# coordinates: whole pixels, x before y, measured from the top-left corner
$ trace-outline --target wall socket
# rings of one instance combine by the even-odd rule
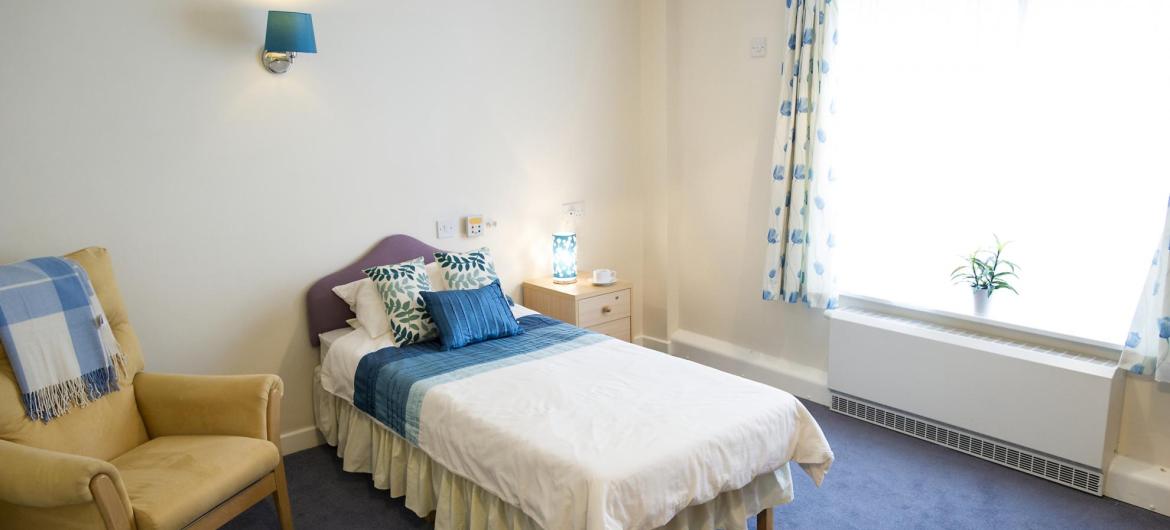
[[[563,213],[569,217],[575,219],[583,218],[585,215],[585,201],[573,201],[575,202],[563,203]]]

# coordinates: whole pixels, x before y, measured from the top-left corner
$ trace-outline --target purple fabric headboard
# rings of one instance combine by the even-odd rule
[[[351,282],[365,277],[363,269],[375,266],[400,263],[422,256],[428,264],[434,261],[433,253],[439,250],[409,236],[403,235],[392,235],[382,240],[358,260],[320,279],[311,286],[307,294],[308,325],[310,343],[314,346],[320,346],[319,334],[329,331],[346,327],[346,320],[355,316],[345,303],[332,291],[333,287]]]

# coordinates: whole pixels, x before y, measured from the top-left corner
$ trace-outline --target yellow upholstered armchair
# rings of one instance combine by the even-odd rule
[[[0,528],[93,528],[149,530],[187,528],[217,528],[269,495],[273,495],[281,525],[286,530],[293,528],[279,441],[279,406],[284,386],[275,375],[205,376],[153,374],[144,372],[139,342],[128,321],[106,250],[92,247],[67,256],[86,269],[126,359],[126,373],[120,379],[120,390],[45,423],[29,419],[24,411],[20,391],[6,353],[0,346]]]

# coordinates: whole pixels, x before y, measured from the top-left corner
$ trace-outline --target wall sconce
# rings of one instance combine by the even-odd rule
[[[574,232],[558,232],[553,234],[553,282],[560,284],[570,284],[577,282],[577,247],[576,236]]]
[[[311,15],[306,13],[275,11],[268,11],[265,45],[261,58],[264,66],[269,72],[280,74],[287,72],[291,68],[296,52],[311,53],[317,53]]]

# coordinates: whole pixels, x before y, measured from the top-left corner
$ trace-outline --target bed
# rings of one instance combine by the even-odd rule
[[[743,529],[751,515],[770,525],[771,507],[793,501],[790,462],[796,462],[819,486],[834,457],[818,425],[798,399],[775,388],[549,319],[517,304],[512,311],[526,333],[445,352],[388,348],[389,342],[349,328],[350,308],[331,292],[332,287],[362,278],[362,268],[400,262],[422,256],[431,261],[435,249],[406,235],[386,237],[362,258],[315,283],[308,293],[310,342],[321,347],[321,363],[314,375],[316,424],[329,444],[334,445],[346,471],[370,473],[376,488],[387,490],[420,517],[433,516],[436,529],[520,530],[525,529]]]

